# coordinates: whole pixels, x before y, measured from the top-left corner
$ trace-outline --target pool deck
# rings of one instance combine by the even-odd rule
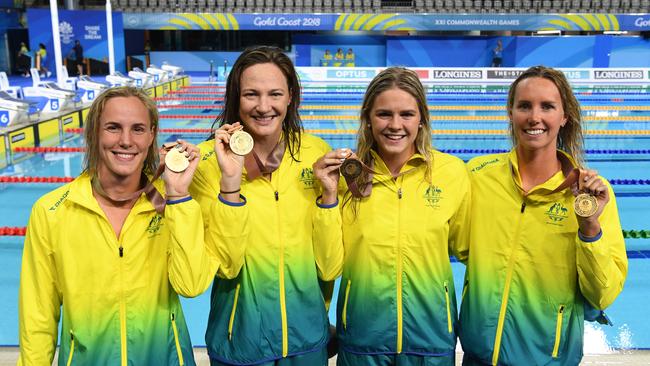
[[[618,353],[599,355],[586,355],[580,365],[594,365],[603,366],[607,365],[628,366],[637,366],[650,365],[650,351],[641,351],[637,350],[631,351],[625,350]],[[0,366],[16,365],[18,354],[18,348],[14,347],[0,347]],[[209,366],[209,361],[204,348],[195,348],[195,359],[198,366]],[[457,353],[456,365],[461,366],[462,353]],[[331,358],[328,366],[336,366],[336,358]]]

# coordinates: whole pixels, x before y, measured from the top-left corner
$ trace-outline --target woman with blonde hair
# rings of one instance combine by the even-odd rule
[[[339,344],[338,365],[454,365],[456,338],[456,304],[450,254],[462,261],[466,260],[470,193],[469,179],[461,159],[434,150],[431,145],[431,130],[425,91],[415,72],[401,67],[391,67],[379,73],[368,86],[362,105],[356,155],[349,158],[360,160],[361,174],[356,178],[348,176],[342,212],[345,259],[338,300],[337,329]],[[347,175],[348,168],[345,162],[341,170]]]
[[[119,87],[106,90],[93,102],[86,120],[85,132],[86,150],[84,172],[73,181],[41,197],[32,208],[24,246],[19,298],[19,365],[51,365],[59,341],[59,365],[83,364],[140,365],[194,365],[193,350],[178,295],[194,297],[206,290],[218,266],[213,256],[209,256],[204,245],[200,205],[188,195],[188,188],[199,159],[198,148],[179,140],[177,149],[189,159],[185,171],[173,171],[165,167],[163,179],[156,179],[160,171],[156,139],[158,116],[155,103],[141,90],[131,87]],[[56,336],[61,321],[61,337]]]
[[[525,71],[511,84],[508,96],[507,109],[514,148],[508,153],[488,155],[472,159],[468,164],[473,189],[470,249],[460,320],[460,338],[464,351],[463,365],[576,365],[581,362],[583,346],[583,324],[589,309],[603,310],[613,302],[622,289],[627,273],[626,253],[613,190],[606,180],[584,166],[580,107],[564,74],[560,71],[537,65]]]

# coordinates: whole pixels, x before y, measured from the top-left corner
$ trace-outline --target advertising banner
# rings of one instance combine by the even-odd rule
[[[63,58],[72,57],[72,50],[75,40],[79,40],[82,47],[84,57],[108,62],[108,48],[106,15],[105,11],[91,11],[63,10],[59,9],[58,13],[62,56]],[[29,28],[30,49],[35,53],[39,48],[39,44],[43,43],[46,48],[47,56],[45,65],[50,71],[55,72],[54,61],[54,52],[52,38],[52,29],[51,18],[49,9],[38,9],[28,8],[27,13]],[[122,14],[118,12],[113,12],[113,27],[116,70],[125,72],[125,58]]]
[[[595,69],[594,72],[594,80],[599,80],[626,81],[624,80],[637,81],[644,80],[644,69]]]
[[[508,85],[524,72],[527,68],[413,68],[423,83],[424,82],[446,88],[453,88],[461,83],[467,83],[481,85],[487,85],[488,89],[498,85]],[[563,72],[569,81],[573,83],[583,83],[634,82],[650,82],[650,71],[646,68],[594,69],[585,68],[573,69],[558,69]],[[369,81],[385,68],[344,68],[322,67],[298,67],[297,70],[302,81]],[[467,88],[466,84],[461,88]]]
[[[650,31],[650,14],[519,14],[367,14],[353,13],[331,14],[254,14],[232,13],[124,13],[124,25],[126,29],[167,29],[208,30],[212,29],[235,30],[325,30],[348,31],[446,31],[459,30],[463,31],[478,30],[494,31],[503,30],[515,31],[519,30],[528,31],[550,30],[571,31]]]

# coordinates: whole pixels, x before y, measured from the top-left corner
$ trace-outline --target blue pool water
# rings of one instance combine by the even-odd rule
[[[650,181],[632,185],[629,180],[650,180],[650,96],[633,89],[612,86],[595,89],[576,87],[586,117],[585,128],[594,133],[586,135],[587,164],[614,183],[623,230],[649,230]],[[485,89],[477,91],[474,86],[470,92],[438,90],[430,86],[428,97],[435,134],[433,143],[438,149],[451,152],[465,160],[489,150],[505,150],[510,148],[509,137],[503,133],[507,128],[504,109],[506,90]],[[650,239],[626,239],[629,258],[629,274],[623,292],[607,312],[615,326],[589,326],[587,344],[594,335],[606,337],[607,347],[650,349],[650,322],[644,312],[644,306],[650,293]],[[306,85],[301,113],[306,131],[314,130],[334,147],[355,147],[354,133],[340,133],[345,130],[357,130],[357,119],[365,85],[349,85],[344,88]],[[2,297],[0,304],[0,345],[17,345],[17,300],[23,237],[0,237],[0,293]],[[218,97],[223,95],[215,89],[188,89],[186,94],[174,94],[175,98],[159,102],[162,117],[160,128],[210,128],[212,117],[219,113],[220,102],[212,100],[183,100],[189,97]],[[0,175],[23,176],[77,176],[81,170],[81,153],[49,153],[43,154],[19,153],[14,155],[14,164],[0,171]],[[0,226],[25,226],[33,203],[42,195],[59,185],[53,184],[0,184]],[[194,345],[202,345],[209,306],[209,291],[195,299],[182,299]],[[161,133],[160,144],[181,137],[195,143],[203,141],[208,133]],[[60,146],[82,146],[81,137],[69,132]],[[464,265],[453,263],[457,289],[461,289]],[[333,311],[337,305],[333,302],[330,317],[334,323]],[[209,90],[210,95],[190,93]],[[183,116],[179,118],[165,118],[169,116]],[[604,134],[607,130],[617,134]]]

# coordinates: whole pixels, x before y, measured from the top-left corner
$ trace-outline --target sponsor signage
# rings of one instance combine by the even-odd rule
[[[483,71],[479,69],[434,69],[432,72],[432,79],[456,80],[457,79],[479,79],[479,80],[483,78]]]
[[[525,71],[525,70],[521,69],[517,69],[513,70],[511,69],[507,69],[509,70],[487,70],[487,79],[504,79],[513,80],[515,79]]]
[[[371,14],[346,13],[330,14],[262,14],[228,13],[123,13],[123,22],[126,29],[165,29],[266,30],[324,30],[347,31],[374,31],[413,30],[417,31],[474,30],[534,31],[552,29],[567,31],[585,31],[622,30],[645,31],[650,30],[650,16],[646,14],[639,15],[625,14],[438,14],[407,14],[393,13]]]
[[[638,69],[601,69],[599,70],[594,70],[594,79],[599,80],[607,79],[610,80],[644,80],[644,70]]]
[[[576,80],[589,79],[590,75],[589,76],[589,71],[585,70],[562,70],[567,79],[572,80]]]
[[[377,74],[376,70],[372,69],[336,69],[332,70],[327,70],[327,78],[330,79],[371,79]]]

